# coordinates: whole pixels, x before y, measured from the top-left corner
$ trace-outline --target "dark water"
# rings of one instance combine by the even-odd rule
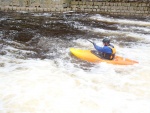
[[[0,12],[0,47],[1,49],[0,54],[2,55],[6,55],[9,53],[13,53],[14,57],[20,58],[23,59],[29,58],[52,59],[61,57],[65,49],[76,46],[76,43],[71,42],[74,40],[81,39],[101,39],[107,36],[109,37],[113,37],[113,42],[115,42],[123,46],[129,46],[134,43],[140,43],[138,38],[128,36],[128,37],[121,34],[114,35],[107,33],[96,32],[92,32],[92,30],[92,28],[101,28],[99,29],[115,31],[121,30],[118,27],[118,23],[111,21],[113,22],[101,21],[94,20],[88,19],[92,16],[96,14],[78,13],[71,12],[69,13],[56,13],[58,14],[50,13],[37,13],[15,12]],[[144,34],[148,34],[148,32],[146,32],[139,30],[138,30],[132,32],[135,32]],[[5,49],[7,47],[12,47],[16,49],[16,51],[15,52],[11,50]],[[129,27],[132,25],[128,25],[120,24],[121,27]],[[104,16],[108,18],[114,18],[107,15]],[[27,52],[22,52],[22,50],[29,51]],[[146,18],[145,19],[141,19],[147,21],[148,19]],[[90,26],[91,30],[87,31]],[[140,21],[142,20],[140,19],[134,19]],[[83,26],[87,28],[83,30]],[[125,18],[123,17],[118,17],[121,18]]]
[[[34,14],[24,13],[10,13],[0,12],[1,16],[0,27],[1,37],[0,41],[1,43],[1,47],[4,47],[5,45],[9,45],[14,47],[15,48],[23,50],[27,50],[32,51],[35,53],[33,54],[26,54],[25,56],[28,58],[51,58],[55,56],[51,55],[45,55],[45,53],[49,52],[53,52],[58,53],[58,49],[70,46],[70,40],[77,39],[75,38],[80,37],[86,33],[84,32],[83,32],[74,27],[73,26],[76,21],[79,22],[79,19],[83,18],[86,15],[78,16],[73,16],[65,14],[48,14],[48,16],[34,16]],[[5,52],[0,53],[4,55]],[[57,48],[54,47],[57,46]]]

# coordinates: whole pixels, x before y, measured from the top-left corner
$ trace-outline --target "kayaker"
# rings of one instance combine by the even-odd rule
[[[110,44],[110,39],[106,38],[105,38],[102,40],[104,47],[100,47],[94,43],[93,42],[94,47],[98,52],[101,57],[105,59],[112,60],[115,56],[116,50],[113,45]]]

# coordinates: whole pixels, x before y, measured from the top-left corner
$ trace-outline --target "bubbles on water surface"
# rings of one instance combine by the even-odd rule
[[[114,19],[109,16],[103,16],[102,21],[89,20],[89,18],[93,18],[93,15],[87,14],[67,14],[69,13],[61,14],[48,14],[50,13],[40,14],[18,13],[14,15],[7,13],[1,17],[0,22],[5,22],[1,24],[0,41],[0,53],[5,51],[5,54],[0,54],[1,61],[0,62],[0,93],[1,97],[0,106],[0,110],[13,113],[20,112],[53,112],[57,113],[64,112],[74,113],[93,112],[97,113],[101,112],[110,113],[115,112],[124,113],[128,112],[129,113],[149,113],[149,81],[150,79],[148,75],[149,69],[149,42],[148,38],[149,34],[149,27],[142,27],[149,24],[144,20],[124,19]],[[102,46],[101,40],[105,37],[108,37],[112,39],[112,43],[116,46],[118,52],[117,54],[128,58],[138,60],[139,64],[128,66],[123,66],[108,64],[104,62],[99,64],[94,64],[78,59],[70,54],[69,48],[73,47],[85,49],[94,49],[93,45],[85,39],[89,39]],[[75,108],[75,112],[71,110]],[[129,24],[133,22],[133,25]],[[100,15],[95,15],[99,17]]]

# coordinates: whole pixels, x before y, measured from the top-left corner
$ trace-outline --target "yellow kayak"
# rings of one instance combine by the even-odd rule
[[[90,51],[92,50],[83,50],[75,48],[70,48],[70,52],[75,56],[80,59],[83,60],[93,63],[107,62],[108,63],[119,65],[132,65],[139,62],[132,60],[118,56],[114,56],[116,57],[112,60],[103,59],[97,56]]]

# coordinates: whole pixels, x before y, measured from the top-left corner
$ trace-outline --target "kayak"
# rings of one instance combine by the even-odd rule
[[[97,63],[104,62],[112,64],[121,65],[132,65],[138,63],[137,61],[131,60],[130,59],[119,56],[114,56],[116,57],[112,60],[109,60],[101,58],[97,55],[95,54],[90,50],[85,50],[74,48],[70,48],[70,52],[75,56],[80,59],[86,61],[93,63]]]

